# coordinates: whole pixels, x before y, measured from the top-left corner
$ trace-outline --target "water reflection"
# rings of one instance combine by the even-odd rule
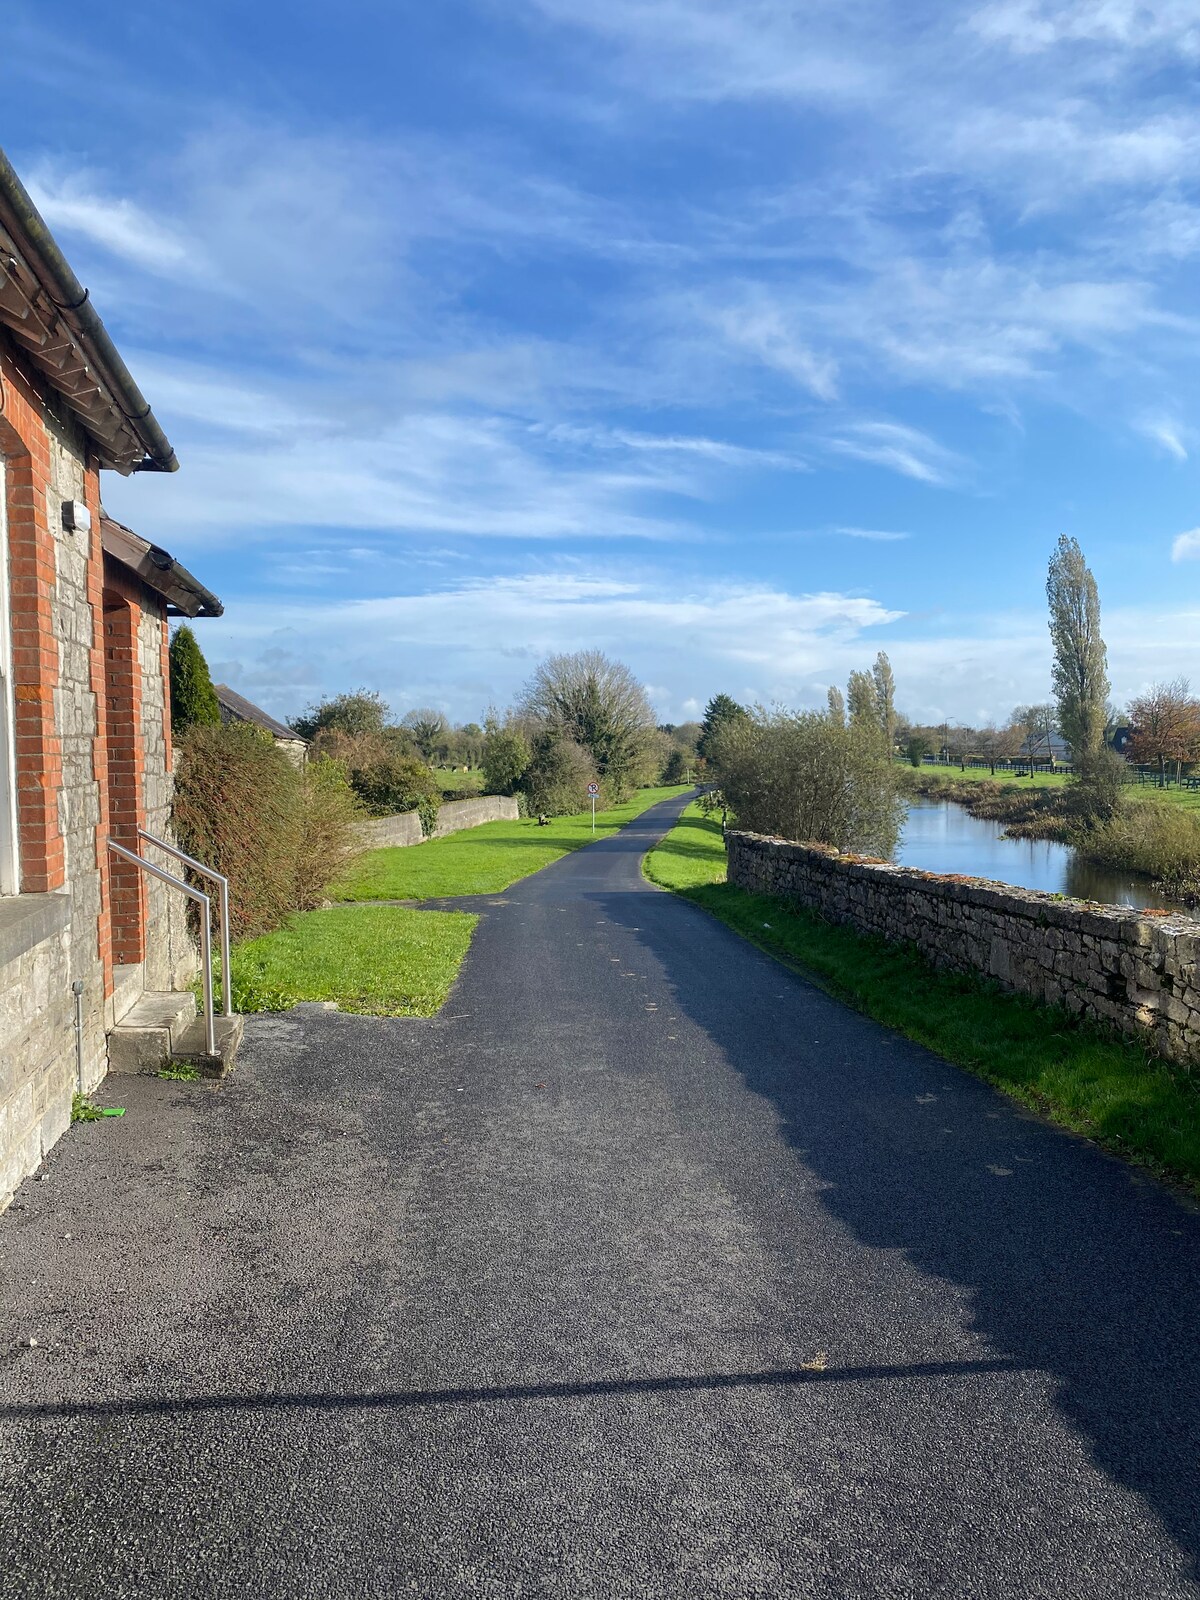
[[[1002,823],[975,817],[952,802],[915,799],[911,802],[896,857],[897,863],[929,871],[992,879],[1018,887],[1040,890],[1110,904],[1188,910],[1155,891],[1147,879],[1078,860],[1071,848],[1058,842],[1004,838]]]

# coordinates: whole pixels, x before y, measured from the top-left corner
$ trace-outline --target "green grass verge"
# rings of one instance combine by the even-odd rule
[[[335,1001],[343,1011],[388,1016],[432,1016],[443,1006],[467,951],[478,917],[466,913],[422,912],[402,908],[364,906],[313,911],[294,916],[285,927],[235,947],[231,954],[233,1003],[237,1012],[284,1010],[301,1001]]]
[[[905,764],[900,767],[903,772],[919,773],[922,778],[949,784],[962,781],[984,781],[1016,786],[1025,791],[1034,788],[1061,788],[1073,781],[1071,776],[1059,773],[1038,772],[1032,779],[1009,772],[998,771],[993,777],[988,767],[960,769],[956,766],[912,768]],[[1177,787],[1158,788],[1152,784],[1132,782],[1122,791],[1132,800],[1161,800],[1186,811],[1200,812],[1200,790],[1188,790]]]
[[[829,993],[983,1078],[1050,1119],[1200,1191],[1200,1094],[1187,1076],[1131,1041],[1073,1020],[1066,1013],[1006,992],[981,977],[945,973],[930,966],[912,946],[896,945],[824,922],[810,911],[732,887],[725,882],[725,854],[719,823],[705,821],[694,804],[644,863],[646,875],[655,883],[686,896],[766,951],[815,978]]]
[[[593,841],[590,813],[552,819],[549,826],[541,829],[534,819],[491,823],[419,845],[370,851],[357,860],[346,878],[328,890],[331,898],[342,901],[413,900],[498,892],[574,850]],[[686,791],[687,786],[641,790],[625,805],[596,814],[596,839],[613,833],[649,807]]]

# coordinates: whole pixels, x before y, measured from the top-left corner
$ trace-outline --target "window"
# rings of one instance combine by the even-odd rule
[[[9,594],[9,552],[7,518],[7,486],[4,462],[0,457],[0,895],[18,893],[19,885],[17,797],[12,676],[12,651]]]

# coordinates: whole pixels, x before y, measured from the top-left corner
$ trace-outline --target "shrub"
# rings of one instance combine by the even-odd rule
[[[686,781],[692,764],[684,751],[675,747],[671,751],[663,768],[661,780],[664,785],[677,785]]]
[[[529,745],[520,730],[514,726],[501,724],[493,717],[489,717],[486,724],[482,761],[485,791],[492,794],[513,795],[529,767],[531,756]]]
[[[324,730],[334,730],[352,736],[383,733],[389,709],[386,702],[378,692],[362,689],[325,698],[307,708],[292,720],[291,725],[302,737],[311,741]]]
[[[722,795],[736,815],[739,826],[755,832],[886,857],[894,852],[904,811],[895,766],[878,726],[860,719],[844,726],[829,714],[757,710],[752,715],[728,720],[710,742],[712,758],[720,778]]]
[[[175,630],[169,649],[170,713],[173,737],[179,738],[191,726],[215,726],[221,722],[220,710],[205,658],[191,628],[184,623]]]
[[[291,912],[312,907],[358,851],[353,825],[361,812],[342,773],[334,764],[319,760],[302,769],[295,769],[270,738],[249,724],[194,725],[181,740],[175,787],[174,825],[182,848],[230,878],[231,934],[236,937],[255,936],[280,926]]]
[[[1157,800],[1126,801],[1113,815],[1078,834],[1075,846],[1088,858],[1121,869],[1146,873],[1170,888],[1183,892],[1200,881],[1200,827],[1192,815],[1175,805]]]
[[[369,812],[376,817],[411,811],[418,811],[424,835],[430,835],[436,826],[438,810],[442,801],[442,793],[434,775],[428,766],[416,756],[383,751],[363,764],[351,767],[349,777],[353,789]]]
[[[588,784],[596,780],[596,768],[589,752],[556,729],[550,728],[536,735],[533,741],[530,764],[523,780],[531,812],[536,814],[567,815],[582,811],[588,807]]]

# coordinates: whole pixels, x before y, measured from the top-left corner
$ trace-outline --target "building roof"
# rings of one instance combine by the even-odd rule
[[[1069,763],[1073,757],[1069,744],[1057,733],[1039,733],[1027,737],[1021,747],[1021,755],[1027,755],[1051,757],[1056,761]]]
[[[174,471],[179,466],[171,446],[79,282],[10,163],[0,149],[0,323],[46,381],[61,396],[91,438],[101,465],[127,474],[139,470]]]
[[[249,722],[271,733],[274,738],[290,742],[307,743],[298,732],[276,719],[224,684],[215,684],[214,688],[218,702],[222,710],[235,720]]]
[[[166,599],[168,614],[192,617],[220,617],[223,613],[223,603],[168,553],[102,512],[100,519],[101,542],[105,553],[134,572],[150,587]]]

